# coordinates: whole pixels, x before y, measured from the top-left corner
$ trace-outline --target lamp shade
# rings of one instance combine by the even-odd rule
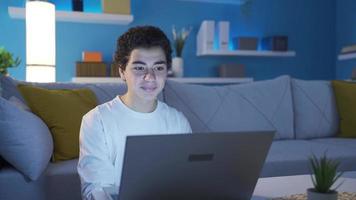
[[[55,82],[55,13],[55,6],[49,2],[37,1],[27,1],[26,4],[26,81],[33,82]]]

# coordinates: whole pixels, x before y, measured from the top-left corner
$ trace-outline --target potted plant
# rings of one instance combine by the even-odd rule
[[[183,49],[187,38],[189,35],[192,29],[191,26],[189,29],[183,28],[179,31],[177,31],[175,27],[174,25],[172,29],[173,37],[173,42],[176,58],[175,56],[172,60],[172,69],[174,76],[178,77],[182,77],[183,75],[183,68],[184,64],[182,56]]]
[[[326,153],[319,159],[314,155],[309,159],[311,164],[312,170],[314,175],[311,176],[314,188],[309,188],[307,191],[308,200],[337,200],[338,194],[336,190],[341,184],[336,187],[332,190],[331,188],[334,184],[341,176],[344,172],[337,172],[340,162],[336,160],[334,160],[327,158]]]
[[[13,58],[13,54],[12,54],[5,49],[6,48],[0,47],[0,75],[8,75],[8,73],[7,69],[9,68],[16,67],[20,64],[21,60],[17,57],[16,59]]]

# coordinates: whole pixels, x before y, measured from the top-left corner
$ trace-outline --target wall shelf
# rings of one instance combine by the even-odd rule
[[[230,43],[229,38],[229,25],[223,26],[220,21],[216,26],[215,21],[211,20],[204,20],[201,24],[197,36],[197,56],[248,56],[279,57],[292,57],[296,56],[296,51],[282,51],[260,50],[232,50],[228,49],[226,45]],[[226,47],[226,48],[215,49],[214,44],[219,43],[221,47]],[[216,38],[216,34],[218,34],[219,38]],[[217,33],[217,29],[219,30]]]
[[[106,24],[110,24],[125,25],[130,24],[133,20],[134,19],[133,15],[122,15],[114,14],[94,13],[90,13],[70,11],[56,11],[56,21],[72,22],[87,23]],[[15,7],[8,7],[8,12],[10,17],[16,19],[25,19],[25,8]]]
[[[296,56],[296,52],[294,51],[288,51],[284,52],[276,51],[265,51],[247,50],[206,50],[202,52],[197,54],[197,56],[253,56],[272,57],[291,57]]]
[[[346,54],[339,54],[338,59],[339,60],[344,60],[355,59],[356,57],[356,53],[350,53]]]

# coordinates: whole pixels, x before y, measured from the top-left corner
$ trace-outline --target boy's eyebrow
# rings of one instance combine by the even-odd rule
[[[166,61],[161,60],[163,61],[158,61],[153,64],[166,64]]]
[[[134,64],[139,64],[146,65],[146,63],[142,61],[135,61],[131,63]],[[158,61],[153,64],[166,64],[166,61],[162,60],[160,61]]]
[[[147,64],[141,61],[135,61],[131,64],[140,64],[145,65]]]

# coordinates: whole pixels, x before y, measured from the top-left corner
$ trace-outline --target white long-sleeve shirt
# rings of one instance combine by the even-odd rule
[[[158,101],[156,109],[150,113],[143,113],[137,112],[129,108],[121,101],[119,97],[117,97],[111,101],[98,106],[86,114],[83,118],[80,131],[80,155],[77,169],[81,180],[82,190],[82,195],[83,199],[105,199],[105,195],[103,191],[103,187],[112,187],[119,188],[123,163],[124,151],[126,140],[126,136],[135,135],[164,134],[168,134],[191,133],[191,128],[188,121],[182,113],[162,102]]]

